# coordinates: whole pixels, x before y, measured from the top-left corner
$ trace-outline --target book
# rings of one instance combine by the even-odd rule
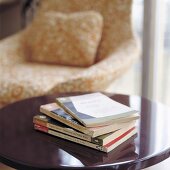
[[[106,144],[103,146],[97,144],[91,143],[90,142],[79,139],[65,134],[52,130],[44,126],[39,125],[35,124],[34,125],[34,129],[38,130],[42,132],[44,132],[57,137],[68,140],[72,142],[73,142],[89,147],[100,151],[105,152],[107,153],[111,151],[124,142],[131,137],[137,133],[137,131],[135,127],[132,128],[127,131],[121,135],[110,142]]]
[[[119,121],[112,124],[106,126],[92,127],[86,127],[84,126],[78,121],[70,115],[62,108],[56,103],[48,103],[50,104],[41,105],[40,108],[40,112],[62,123],[85,134],[86,134],[94,138],[95,137],[120,129],[127,126],[131,123],[131,121],[138,119],[138,116],[136,115],[130,116],[130,118],[128,120],[121,123]]]
[[[33,118],[33,122],[34,124],[43,126],[48,128],[74,137],[97,144],[102,146],[106,144],[119,136],[124,133],[128,130],[135,126],[135,121],[133,121],[123,128],[117,130],[113,132],[108,133],[94,138],[89,135],[85,134],[75,130],[64,124],[59,122],[56,120],[49,117],[45,115],[35,115]]]
[[[62,97],[56,98],[56,102],[67,112],[85,126],[88,127],[92,127],[108,125],[117,122],[125,121],[128,120],[129,116],[134,116],[132,115],[137,114],[139,113],[135,110],[127,106],[115,101],[103,94],[98,92],[99,93],[93,93],[76,96]]]

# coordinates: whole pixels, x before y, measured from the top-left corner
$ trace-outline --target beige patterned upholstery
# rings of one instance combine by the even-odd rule
[[[134,39],[131,28],[130,9],[131,0],[126,0],[122,1],[118,0],[83,0],[87,3],[82,3],[84,7],[87,10],[92,8],[97,9],[97,7],[101,8],[101,4],[98,2],[102,2],[105,6],[102,10],[109,10],[110,16],[114,16],[114,31],[109,33],[103,32],[102,36],[103,46],[101,43],[98,53],[106,59],[99,57],[101,61],[89,67],[83,68],[54,65],[41,64],[28,62],[26,59],[24,51],[20,42],[23,32],[22,32],[0,41],[0,103],[1,107],[13,102],[29,97],[47,94],[52,94],[58,92],[83,91],[88,91],[95,90],[93,91],[103,90],[112,82],[122,74],[133,62],[139,55],[140,50],[137,41]],[[70,3],[66,3],[65,6],[60,5],[61,0],[51,0],[47,1],[43,0],[39,11],[45,11],[55,7],[64,11],[70,8],[76,12],[81,7],[72,5],[78,3],[78,0],[69,0]],[[110,39],[107,44],[108,35],[112,40],[114,37],[114,49]],[[114,5],[114,7],[111,11],[110,6],[111,1]],[[105,26],[106,30],[109,29],[107,24]],[[106,48],[106,51],[101,51]]]
[[[94,64],[96,57],[97,49],[100,42],[102,36],[103,22],[103,18],[101,14],[94,11],[87,11],[83,12],[76,12],[69,14],[62,13],[58,12],[45,12],[40,16],[35,18],[34,20],[27,28],[24,32],[22,40],[23,47],[30,60],[37,62],[55,64],[65,65],[72,66],[86,67]]]
[[[100,44],[97,55],[98,61],[111,55],[120,45],[121,44],[130,39],[134,36],[133,35],[131,28],[131,6],[132,0],[47,0],[40,0],[40,7],[38,11],[38,14],[40,14],[50,10],[55,11],[67,13],[77,12],[81,11],[85,11],[94,10],[98,12],[103,16],[104,20],[104,25],[102,38]]]

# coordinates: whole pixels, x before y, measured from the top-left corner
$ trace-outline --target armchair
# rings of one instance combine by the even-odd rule
[[[0,108],[8,104],[25,98],[47,94],[53,94],[57,92],[91,91],[105,90],[107,86],[122,74],[129,68],[139,55],[140,51],[138,42],[133,33],[131,25],[131,0],[119,1],[121,0],[84,0],[83,3],[79,0],[41,0],[35,17],[39,17],[42,12],[49,11],[57,11],[67,13],[92,10],[99,12],[104,17],[104,26],[101,41],[97,53],[97,62],[88,67],[75,67],[59,65],[53,65],[41,63],[34,63],[27,61],[20,39],[21,39],[24,31],[18,33],[0,41]]]

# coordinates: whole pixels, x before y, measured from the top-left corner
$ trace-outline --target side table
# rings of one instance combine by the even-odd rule
[[[95,168],[104,169],[140,169],[148,167],[158,163],[164,160],[170,156],[170,108],[158,103],[155,103],[143,98],[137,96],[133,96],[113,94],[108,94],[108,96],[115,100],[140,111],[141,116],[138,122],[137,121],[138,134],[137,138],[131,140],[127,150],[127,144],[117,148],[108,154],[97,151],[86,147],[42,133],[38,132],[34,130],[32,121],[33,115],[39,113],[39,108],[41,104],[45,104],[54,101],[57,96],[77,95],[80,93],[75,93],[73,94],[57,94],[53,96],[47,96],[35,97],[14,103],[5,107],[0,110],[0,162],[17,169],[97,169]]]

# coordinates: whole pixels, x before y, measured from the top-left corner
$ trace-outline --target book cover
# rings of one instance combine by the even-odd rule
[[[75,130],[64,124],[60,122],[45,115],[37,115],[33,117],[33,123],[39,125],[46,127],[48,127],[50,129],[55,130],[62,133],[78,138],[84,140],[94,143],[99,144],[97,145],[102,145],[102,146],[108,143],[119,136],[124,133],[128,130],[135,126],[135,122],[132,121],[131,123],[127,124],[127,126],[123,128],[117,130],[113,132],[108,133],[94,138],[88,135]]]
[[[135,120],[139,117],[134,115],[128,122],[121,122],[123,123],[118,122],[108,125],[104,126],[94,127],[86,127],[84,126],[80,123],[74,118],[70,115],[58,105],[56,104],[58,103],[48,103],[50,104],[42,105],[40,107],[40,112],[62,123],[74,129],[78,130],[78,131],[86,134],[94,138],[95,137],[120,129],[127,126],[131,123],[132,120]]]
[[[121,135],[110,142],[103,146],[88,142],[68,135],[52,130],[46,127],[40,125],[34,124],[34,128],[39,131],[47,133],[60,138],[68,140],[72,142],[73,142],[89,147],[100,151],[105,152],[107,153],[111,151],[124,142],[131,137],[137,133],[137,131],[135,127],[132,128],[127,131]]]
[[[85,126],[88,127],[93,127],[107,125],[116,122],[120,122],[127,121],[132,116],[133,118],[134,114],[138,114],[139,113],[135,110],[127,106],[113,100],[105,95],[101,93],[89,93],[91,94],[87,94],[76,96],[62,97],[56,98],[56,102],[62,107],[72,116]]]

